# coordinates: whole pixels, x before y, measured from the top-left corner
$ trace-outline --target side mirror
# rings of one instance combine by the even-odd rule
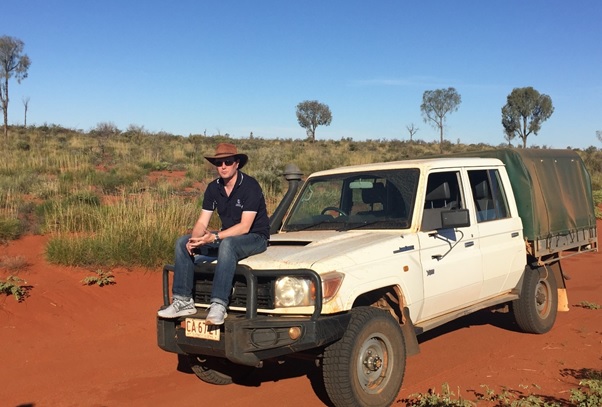
[[[441,224],[443,229],[447,228],[451,228],[466,227],[470,226],[469,211],[466,209],[461,209],[457,210],[441,211]]]

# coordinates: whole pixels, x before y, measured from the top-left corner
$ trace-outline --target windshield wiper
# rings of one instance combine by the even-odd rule
[[[378,219],[380,220],[367,221],[359,224],[355,223],[346,223],[347,227],[339,230],[351,230],[364,228],[376,224],[381,224],[381,227],[379,229],[385,230],[386,229],[390,230],[391,229],[404,229],[408,227],[408,221],[398,221],[400,220],[395,221],[390,219]]]
[[[355,223],[346,223],[344,228],[339,229],[339,230],[344,231],[352,230],[361,228],[372,225],[377,223],[381,223],[384,221],[382,220],[375,220],[373,221],[360,223],[358,224],[354,222]]]
[[[321,225],[326,224],[334,224],[339,222],[334,222],[330,220],[324,220],[316,223],[309,224],[305,226],[299,227],[294,226],[292,227],[289,225],[285,228],[283,230],[291,232],[294,232],[308,230]]]

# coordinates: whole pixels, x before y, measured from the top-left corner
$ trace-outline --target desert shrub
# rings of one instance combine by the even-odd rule
[[[0,217],[0,241],[13,240],[17,239],[21,236],[22,230],[22,224],[20,220],[16,218],[6,218]]]
[[[36,208],[36,213],[43,221],[43,231],[47,232],[62,233],[86,233],[93,232],[97,230],[102,220],[102,213],[105,209],[99,204],[95,203],[94,199],[90,197],[88,202],[77,199],[77,197],[67,197],[66,199],[47,201]]]
[[[183,190],[194,187],[193,186],[194,182],[192,179],[187,178],[180,180],[178,184],[178,188],[179,190]]]
[[[439,393],[434,390],[430,390],[429,392],[420,394],[413,394],[409,396],[409,398],[402,400],[406,403],[405,405],[409,407],[425,407],[429,406],[438,407],[445,407],[449,406],[460,407],[469,407],[476,406],[476,403],[463,399],[459,394],[459,389],[457,395],[452,391],[447,383],[443,383],[441,393]]]
[[[595,211],[596,218],[601,219],[602,219],[602,189],[593,192],[594,207]]]
[[[202,163],[201,165],[195,165],[189,166],[185,176],[190,179],[194,181],[209,181],[216,177],[215,170],[207,164]]]
[[[81,281],[85,285],[97,285],[102,288],[103,286],[116,284],[115,279],[112,273],[107,271],[107,272],[99,269],[95,271],[95,275],[86,277]]]
[[[147,193],[135,196],[123,196],[118,200],[97,213],[99,217],[94,233],[87,235],[81,235],[58,231],[50,239],[46,249],[46,257],[53,263],[69,265],[126,266],[136,265],[140,266],[153,267],[172,261],[173,253],[173,244],[178,236],[185,233],[187,228],[191,228],[198,217],[198,206],[193,202],[188,202],[178,199],[159,199]]]
[[[160,162],[156,162],[144,161],[140,163],[140,167],[146,170],[153,171],[163,171],[169,169],[171,165],[169,162],[162,161]]]
[[[586,309],[595,310],[602,308],[602,306],[599,304],[593,302],[585,301],[586,300],[582,301],[577,305],[579,306]]]
[[[457,394],[452,391],[447,383],[442,384],[440,393],[433,389],[425,393],[417,393],[398,401],[405,402],[405,406],[418,407],[432,406],[437,407],[446,407],[451,406],[460,407],[477,406],[482,404],[503,407],[559,407],[568,405],[578,407],[590,407],[602,405],[602,371],[584,368],[579,370],[565,369],[564,374],[580,379],[579,387],[570,390],[570,401],[562,399],[534,394],[534,390],[538,392],[542,389],[537,385],[519,385],[521,390],[515,390],[505,387],[498,393],[486,385],[482,385],[484,393],[474,392],[476,400],[465,400],[460,394],[460,389],[457,390]]]
[[[26,268],[28,265],[28,263],[24,256],[0,256],[0,268],[11,271],[18,271]]]
[[[125,190],[129,186],[142,179],[146,173],[141,169],[132,165],[124,165],[118,168],[111,168],[108,172],[100,171],[95,171],[89,175],[89,180],[90,184],[98,188],[103,194],[115,194]]]
[[[20,150],[27,151],[28,151],[32,148],[31,147],[28,141],[22,140],[18,140],[15,145],[16,148]]]
[[[575,407],[585,407],[598,406],[602,405],[602,370],[590,369],[585,368],[577,371],[572,375],[580,378],[579,388],[571,389],[571,393],[570,400]]]
[[[92,191],[83,190],[85,191],[77,191],[73,193],[68,195],[65,201],[68,204],[75,203],[79,203],[87,205],[96,207],[101,205],[101,199],[99,195]]]
[[[160,197],[164,198],[174,194],[177,191],[176,186],[168,181],[164,180],[160,180],[153,184],[153,189],[158,195]]]
[[[15,193],[22,194],[30,194],[39,182],[36,174],[30,171],[22,171],[22,172],[7,174],[1,174],[5,176],[0,176],[0,190],[5,190],[3,191],[11,190]]]
[[[0,292],[7,295],[11,295],[19,302],[23,301],[28,295],[31,286],[27,285],[27,282],[18,277],[11,275],[5,280],[0,280]]]

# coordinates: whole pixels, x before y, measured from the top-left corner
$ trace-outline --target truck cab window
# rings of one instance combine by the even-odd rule
[[[427,186],[421,230],[426,231],[433,230],[441,228],[441,212],[446,210],[463,209],[464,207],[461,190],[460,174],[456,171],[448,171],[450,172],[431,173],[428,178]]]
[[[509,214],[508,206],[505,192],[502,186],[498,170],[474,170],[468,171],[474,202],[477,214],[477,221],[481,222],[507,218]]]
[[[411,217],[420,173],[418,169],[411,168],[400,170],[380,170],[319,176],[309,178],[283,226],[284,231],[321,230],[384,229],[407,229],[411,223]]]

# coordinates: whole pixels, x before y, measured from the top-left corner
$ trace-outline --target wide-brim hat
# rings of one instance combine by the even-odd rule
[[[238,168],[241,170],[248,160],[248,156],[244,154],[238,153],[237,148],[234,144],[228,143],[219,143],[216,148],[215,154],[211,156],[203,156],[212,164],[214,164],[216,160],[220,160],[231,157],[235,157],[239,162]]]

